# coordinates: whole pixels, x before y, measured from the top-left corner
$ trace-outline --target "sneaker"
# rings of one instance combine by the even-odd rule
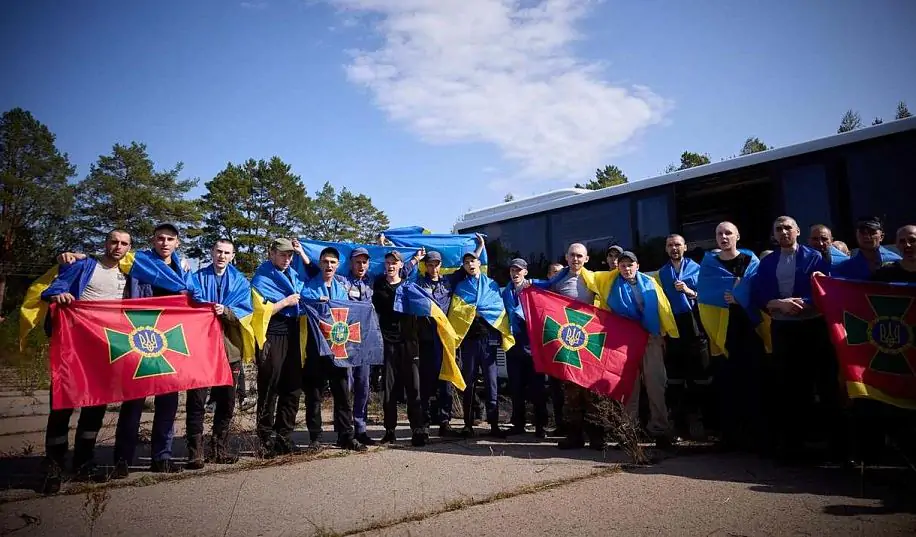
[[[365,446],[372,446],[376,444],[376,441],[369,437],[366,432],[363,432],[356,434],[355,439]]]
[[[537,427],[535,431],[535,437],[539,439],[545,439],[549,436],[548,435],[546,431],[543,427]]]
[[[426,431],[422,430],[415,430],[412,435],[411,442],[414,447],[422,447],[426,445],[429,439],[429,435]]]
[[[151,462],[150,471],[156,473],[181,473],[184,469],[175,463],[170,459],[163,459],[161,460],[154,460]]]
[[[387,444],[391,443],[391,444],[395,443],[397,439],[394,430],[386,430],[385,434],[379,442],[381,444]]]

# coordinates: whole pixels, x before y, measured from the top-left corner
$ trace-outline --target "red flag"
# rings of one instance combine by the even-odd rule
[[[77,301],[65,306],[52,305],[53,332],[50,344],[52,399],[54,409],[73,408],[119,402],[154,395],[197,388],[232,384],[232,376],[225,353],[222,330],[212,305],[195,305],[186,294],[163,297],[125,300]]]
[[[648,334],[639,323],[584,303],[535,287],[527,287],[520,295],[520,301],[524,310],[534,364],[537,371],[578,385],[620,401],[625,402],[633,388],[648,339]]]
[[[812,294],[827,323],[829,333],[836,350],[840,368],[850,397],[874,399],[903,408],[916,409],[916,346],[914,342],[914,328],[916,324],[916,286],[853,281],[817,275],[812,279]]]

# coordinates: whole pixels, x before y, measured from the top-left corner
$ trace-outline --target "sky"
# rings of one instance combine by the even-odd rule
[[[162,0],[153,2],[33,0],[0,3],[0,111],[22,106],[50,128],[82,178],[92,163],[116,143],[144,142],[159,170],[184,162],[183,178],[200,178],[194,196],[228,163],[280,156],[313,192],[326,182],[370,196],[395,226],[418,225],[446,233],[464,212],[500,203],[508,192],[516,199],[588,181],[599,166],[618,165],[633,181],[658,175],[685,150],[709,154],[713,162],[737,154],[746,138],[755,135],[769,145],[783,146],[833,134],[847,108],[859,111],[866,125],[878,116],[891,121],[900,99],[916,112],[916,39],[912,32],[916,3],[909,0],[858,1],[708,0],[702,2],[593,0]]]

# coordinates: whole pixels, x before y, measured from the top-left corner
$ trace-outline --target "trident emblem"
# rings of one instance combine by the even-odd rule
[[[160,347],[157,335],[151,331],[147,330],[137,334],[140,345],[143,350],[148,353],[154,353]]]
[[[886,348],[895,348],[901,344],[900,325],[897,323],[881,323],[879,326],[879,336],[881,345]]]

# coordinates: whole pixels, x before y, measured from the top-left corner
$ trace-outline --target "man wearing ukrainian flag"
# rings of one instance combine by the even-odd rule
[[[505,434],[498,425],[497,386],[497,367],[494,354],[490,353],[488,348],[491,332],[496,332],[501,340],[503,349],[507,350],[515,344],[498,284],[480,272],[479,247],[477,251],[465,253],[462,258],[462,267],[467,276],[453,284],[453,294],[447,317],[455,330],[460,344],[463,377],[467,387],[463,393],[463,406],[465,425],[460,433],[467,437],[474,435],[473,420],[474,386],[478,369],[482,369],[485,378],[487,420],[490,426],[490,435],[503,438]]]

